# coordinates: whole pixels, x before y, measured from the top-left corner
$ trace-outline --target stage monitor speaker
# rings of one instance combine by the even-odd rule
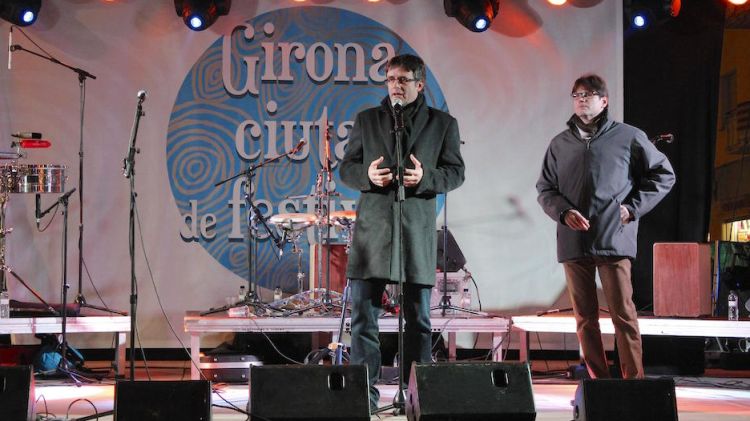
[[[406,404],[407,419],[411,421],[474,420],[501,420],[524,421],[537,419],[531,384],[531,378],[528,364],[492,362],[460,363],[414,364],[411,369],[408,387],[409,392]]]
[[[655,316],[674,317],[694,317],[711,314],[712,310],[711,301],[711,252],[710,245],[705,243],[656,243],[653,247],[653,307]]]
[[[193,421],[207,421],[211,419],[211,383],[205,380],[185,381],[122,381],[117,381],[115,388],[114,421],[157,421],[170,420]]]
[[[335,366],[317,365],[277,365],[275,366],[251,366],[250,371],[250,400],[247,407],[252,421],[272,420],[279,421],[326,420],[349,421],[370,421],[368,384],[366,366],[362,365]]]
[[[466,260],[450,230],[437,230],[437,269],[443,272],[456,272],[462,269],[466,264]],[[445,248],[444,245],[444,232],[447,232],[447,238],[445,238]]]
[[[678,421],[674,381],[670,379],[651,379],[645,380],[625,379],[590,379],[581,381],[576,391],[574,406],[574,421],[624,421],[643,420]]]
[[[0,420],[7,421],[25,421],[33,419],[33,409],[35,398],[33,373],[32,366],[28,365],[24,366],[0,366]]]

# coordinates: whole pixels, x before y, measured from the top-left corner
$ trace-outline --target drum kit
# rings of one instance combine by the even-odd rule
[[[346,254],[349,254],[356,217],[355,211],[333,211],[329,213],[328,218],[320,215],[308,213],[283,213],[271,216],[269,220],[278,230],[281,233],[283,241],[292,244],[292,254],[297,256],[297,283],[298,293],[305,293],[304,280],[305,276],[302,266],[302,250],[299,243],[305,230],[311,227],[316,227],[319,234],[331,227],[340,229],[346,242]],[[319,237],[316,247],[323,243]],[[317,255],[322,256],[323,252],[319,250]],[[323,277],[318,277],[320,284]],[[325,288],[329,289],[330,287],[327,283]],[[330,220],[327,224],[326,220]]]

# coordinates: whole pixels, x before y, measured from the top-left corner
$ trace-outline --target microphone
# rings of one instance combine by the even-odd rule
[[[12,70],[12,53],[14,49],[12,47],[12,39],[13,25],[10,26],[10,27],[8,39],[8,70]]]
[[[392,101],[392,106],[394,110],[396,113],[400,113],[402,111],[403,105],[403,101],[399,98],[397,98]]]
[[[48,148],[51,146],[51,142],[49,140],[35,139],[21,139],[18,143],[14,142],[14,146],[18,146],[25,149],[30,148]]]
[[[139,103],[140,103],[144,102],[147,96],[147,91],[145,90],[139,90],[137,94],[137,98],[139,99]]]
[[[304,140],[300,140],[299,142],[294,148],[291,153],[295,154],[299,152],[304,145],[306,144],[306,140],[302,139]]]
[[[40,193],[36,193],[35,202],[35,217],[37,226],[38,228],[41,220],[41,198]]]
[[[396,131],[403,130],[404,126],[402,107],[403,107],[403,101],[399,98],[395,98],[392,102],[394,122],[394,128]]]
[[[11,136],[16,138],[35,139],[41,139],[43,135],[41,134],[43,133],[35,132],[15,132],[17,133],[12,133]]]

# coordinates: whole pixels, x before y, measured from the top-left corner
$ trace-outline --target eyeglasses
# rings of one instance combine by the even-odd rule
[[[600,94],[596,91],[591,92],[587,91],[583,91],[581,92],[575,92],[571,93],[571,97],[574,99],[583,98],[583,99],[587,99],[590,97],[596,96],[600,96]]]
[[[393,84],[397,82],[399,83],[397,84],[403,85],[409,82],[413,82],[417,80],[418,79],[403,77],[404,76],[399,77],[395,77],[391,76],[386,78],[386,82],[389,84]]]

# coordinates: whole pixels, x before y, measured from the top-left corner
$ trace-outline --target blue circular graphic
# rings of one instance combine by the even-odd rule
[[[338,194],[332,201],[332,210],[352,210],[359,194],[339,181],[338,169],[356,113],[377,105],[388,94],[384,83],[386,60],[395,54],[418,54],[395,32],[373,20],[353,12],[329,7],[295,7],[272,11],[256,17],[213,43],[195,63],[183,81],[170,116],[166,148],[168,175],[172,192],[183,221],[180,235],[184,241],[198,243],[225,267],[244,279],[248,278],[248,214],[245,203],[245,177],[241,176],[218,186],[216,184],[266,160],[281,157],[277,161],[253,171],[253,202],[265,217],[281,213],[315,213],[315,199],[311,197],[324,161],[326,120],[330,129],[330,151],[332,186]],[[286,291],[297,292],[297,258],[287,243],[282,258],[263,226],[259,226],[256,236],[257,250],[251,255],[255,265],[254,281],[267,288],[280,286]],[[448,112],[444,97],[432,73],[427,69],[425,95],[428,105]],[[301,234],[302,272],[308,273],[310,241],[314,240],[314,229],[310,228]],[[299,151],[287,157],[279,156],[291,151],[303,139],[307,142]]]

